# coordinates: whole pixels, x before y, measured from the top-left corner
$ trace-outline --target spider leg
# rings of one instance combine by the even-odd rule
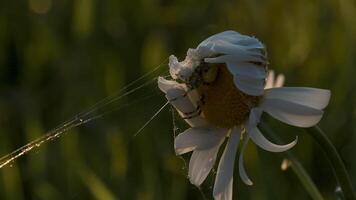
[[[190,119],[200,116],[201,112],[202,114],[202,109],[201,111],[200,106],[199,106],[193,111],[188,113],[192,113],[191,114],[185,117],[182,118],[184,119]]]
[[[182,98],[186,98],[190,92],[194,90],[192,87],[191,89],[189,89],[186,91],[181,95],[176,97],[169,100],[170,103],[178,100]]]
[[[185,92],[185,93],[181,95],[171,99],[168,101],[171,103],[180,99],[183,98],[187,97],[188,93],[188,91]]]
[[[187,112],[182,113],[185,115],[192,115],[197,113],[201,111],[200,105],[198,105],[193,111]]]
[[[202,112],[201,107],[204,103],[204,98],[202,95],[199,100],[196,103],[197,106],[194,106],[196,107],[191,110],[193,111],[186,111],[181,113],[184,115],[184,117],[182,116],[183,119],[191,119],[200,116]],[[188,87],[188,90],[185,91],[179,95],[173,98],[167,100],[172,104],[173,102],[173,104],[177,101],[182,100],[190,97],[188,97],[188,96],[190,92],[194,91],[195,88],[193,87]],[[189,101],[191,101],[190,99]]]
[[[192,110],[194,111],[188,112],[182,113],[187,116],[182,118],[185,119],[190,119],[200,116],[202,112],[201,106],[204,105],[205,101],[204,103],[204,97],[203,95],[199,98],[201,99],[197,102],[197,106],[196,109]]]

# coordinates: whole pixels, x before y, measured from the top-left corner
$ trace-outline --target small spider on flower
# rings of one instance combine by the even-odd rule
[[[282,87],[284,80],[284,76],[278,76],[275,82],[273,72],[268,72],[267,65],[268,65],[266,49],[258,39],[240,34],[234,31],[226,31],[212,36],[200,43],[196,49],[189,49],[185,60],[180,63],[174,55],[170,57],[169,64],[170,74],[173,80],[168,80],[162,77],[158,78],[158,86],[165,93],[168,100],[177,110],[182,117],[191,127],[178,135],[175,139],[175,150],[178,155],[193,151],[189,164],[189,178],[191,183],[198,186],[205,180],[213,167],[220,147],[228,137],[226,146],[219,163],[214,184],[213,195],[216,200],[231,200],[232,196],[234,163],[239,142],[243,139],[243,145],[239,157],[239,171],[241,179],[248,185],[252,185],[252,181],[248,177],[244,168],[243,155],[247,144],[250,139],[261,148],[273,152],[283,152],[293,147],[297,142],[297,138],[289,144],[283,145],[274,144],[264,137],[257,127],[262,113],[266,112],[273,117],[285,123],[299,127],[311,127],[318,123],[323,115],[323,110],[328,104],[330,97],[330,90],[301,87]]]

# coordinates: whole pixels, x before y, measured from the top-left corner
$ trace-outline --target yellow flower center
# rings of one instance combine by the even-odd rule
[[[197,89],[202,98],[202,101],[200,106],[202,111],[203,115],[209,123],[215,126],[223,128],[231,128],[235,126],[243,124],[248,118],[250,110],[258,104],[261,96],[254,96],[248,95],[244,93],[237,88],[234,83],[232,74],[228,70],[225,64],[218,64],[212,67],[215,72],[209,75],[209,80],[207,84],[203,84]]]

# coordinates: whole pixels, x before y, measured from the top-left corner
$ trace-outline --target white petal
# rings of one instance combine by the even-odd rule
[[[250,129],[249,135],[253,141],[255,143],[264,150],[272,152],[283,152],[288,150],[294,146],[297,143],[298,137],[292,142],[288,144],[284,145],[278,145],[271,142],[263,136],[263,134],[259,131],[260,130],[256,127]]]
[[[264,55],[262,51],[257,51],[256,49],[252,49],[248,47],[241,45],[229,43],[229,42],[221,40],[217,40],[212,47],[212,50],[220,54],[233,55],[249,56],[258,57],[264,57]]]
[[[235,158],[238,146],[240,139],[241,130],[238,128],[234,128],[231,133],[230,137],[226,146],[223,154],[219,163],[215,181],[214,186],[213,196],[216,197],[219,195],[223,194],[230,187],[228,187],[233,178],[233,175]]]
[[[248,176],[245,169],[244,164],[244,157],[243,159],[245,150],[247,147],[247,145],[249,140],[249,136],[247,136],[244,141],[239,157],[239,173],[241,178],[246,185],[253,185],[253,183],[249,177]]]
[[[235,86],[243,92],[249,95],[256,96],[260,96],[263,94],[264,90],[264,84],[265,80],[263,79],[257,79],[245,76],[241,76],[237,75],[238,76],[234,76],[234,80]]]
[[[235,62],[256,62],[265,63],[266,61],[264,57],[258,55],[252,54],[236,54],[232,55],[222,55],[217,57],[205,58],[204,61],[208,63],[218,63]]]
[[[199,127],[197,128],[190,128],[179,134],[175,139],[175,150],[177,154],[178,155],[183,154],[196,149],[201,150],[209,149],[214,147],[225,137],[227,130],[210,127]]]
[[[214,165],[220,146],[223,140],[221,140],[221,142],[213,148],[204,150],[197,150],[193,151],[189,164],[189,170],[188,174],[190,182],[195,185],[198,186],[202,184],[202,183],[206,178]]]
[[[310,127],[315,125],[322,119],[323,111],[315,108],[306,106],[301,104],[298,104],[293,102],[280,99],[265,98],[260,107],[269,114],[273,117],[283,122],[294,126],[301,127]],[[280,89],[278,88],[272,88],[275,89]]]
[[[214,199],[217,200],[232,200],[233,190],[233,178],[232,178],[229,183],[228,185],[223,192],[218,194],[219,195],[214,196]]]
[[[328,104],[330,99],[331,92],[328,90],[314,88],[300,87],[281,87],[279,88],[272,88],[265,91],[265,98],[281,99],[292,102],[310,107],[317,109],[321,109],[325,108]]]
[[[242,38],[237,42],[239,43],[235,43],[243,46],[245,46],[247,49],[252,50],[258,49],[261,50],[261,49],[264,50],[265,48],[265,47],[257,38],[248,36],[246,36]]]
[[[252,63],[240,62],[228,62],[227,65],[227,67],[231,74],[235,76],[244,76],[251,77],[251,78],[264,80],[265,79],[267,74],[265,68],[261,66]]]
[[[231,44],[240,45],[244,46],[249,49],[255,49],[259,48],[260,49],[264,49],[264,47],[262,43],[257,39],[253,37],[247,36],[234,31],[224,31],[226,32],[219,33],[212,36],[200,43],[197,49],[199,50],[202,48],[210,47],[215,45],[215,43],[219,41],[223,41]]]
[[[234,41],[239,40],[244,36],[239,33],[235,31],[229,30],[219,33],[215,34],[206,39],[202,42],[201,42],[199,46],[210,42],[216,40],[222,40],[231,41],[229,42],[234,43]]]
[[[265,89],[273,88],[274,86],[274,72],[273,70],[269,70],[266,82]]]
[[[261,116],[263,111],[262,110],[261,108],[257,107],[253,108],[252,108],[249,115],[249,119],[247,125],[247,130],[251,129],[249,128],[252,127],[256,127],[257,125],[260,121]]]
[[[282,87],[284,84],[285,80],[285,76],[282,74],[278,74],[278,75],[275,82],[274,86],[275,88]]]
[[[197,48],[199,52],[203,49],[212,49],[210,48],[214,45],[215,41],[224,40],[231,43],[235,43],[236,44],[242,37],[242,35],[234,31],[225,31],[211,36],[200,43]]]
[[[273,70],[269,70],[268,76],[266,82],[265,89],[275,88],[278,87],[282,87],[284,85],[285,77],[283,74],[278,74],[276,78],[275,79],[275,74]]]

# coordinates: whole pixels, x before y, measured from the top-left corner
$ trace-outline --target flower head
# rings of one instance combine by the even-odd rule
[[[158,80],[158,86],[165,93],[166,97],[179,113],[191,127],[180,134],[175,139],[175,150],[178,155],[193,151],[189,164],[189,178],[192,183],[198,186],[205,180],[215,163],[220,146],[228,139],[219,163],[215,181],[213,195],[215,199],[232,199],[233,172],[235,158],[240,140],[243,137],[243,144],[239,158],[239,171],[241,179],[248,185],[252,185],[252,181],[248,177],[243,165],[243,155],[247,144],[250,139],[261,148],[273,152],[282,152],[291,148],[296,144],[297,139],[286,145],[277,145],[266,139],[257,127],[263,112],[267,112],[273,117],[288,124],[300,127],[310,127],[319,122],[323,114],[322,109],[326,107],[329,101],[330,94],[328,90],[310,88],[288,87],[282,87],[285,78],[279,74],[275,80],[273,71],[268,72],[267,68],[268,62],[264,45],[256,38],[239,34],[233,31],[227,31],[212,36],[200,43],[196,49],[189,49],[185,60],[180,63],[174,55],[170,57],[169,67],[172,80],[167,80],[161,77]]]

